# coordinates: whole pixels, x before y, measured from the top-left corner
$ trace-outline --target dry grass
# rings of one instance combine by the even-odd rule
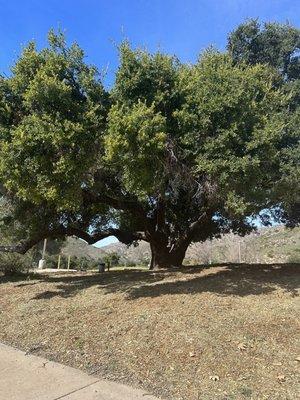
[[[299,300],[296,295],[299,284],[299,265],[223,265],[219,266],[187,268],[174,272],[113,271],[108,274],[72,274],[43,276],[11,282],[3,280],[0,289],[0,341],[88,371],[103,377],[143,387],[165,399],[204,400],[240,400],[245,399],[296,400],[297,396],[297,366],[299,369]]]

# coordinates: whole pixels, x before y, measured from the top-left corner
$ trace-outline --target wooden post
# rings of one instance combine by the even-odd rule
[[[70,263],[71,257],[72,256],[68,255],[68,261],[67,268],[69,271],[70,267]]]
[[[61,257],[61,255],[59,255],[58,258],[58,262],[57,269],[60,269]]]

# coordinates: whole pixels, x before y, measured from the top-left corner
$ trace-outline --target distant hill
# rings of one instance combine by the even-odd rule
[[[79,257],[77,258],[85,257],[89,259],[96,260],[101,260],[106,253],[105,251],[100,248],[87,244],[86,242],[80,239],[73,237],[68,237],[64,243],[63,244],[61,251],[62,254],[66,256],[71,255],[71,257]]]

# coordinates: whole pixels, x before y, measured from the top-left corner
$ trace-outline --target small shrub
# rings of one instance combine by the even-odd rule
[[[58,256],[56,255],[46,255],[45,259],[46,263],[46,268],[54,269],[57,268],[58,262]]]
[[[29,256],[27,255],[22,255],[14,253],[1,253],[0,256],[0,272],[2,272],[5,276],[9,276],[18,274],[23,273],[28,271],[31,265],[31,261]]]
[[[132,260],[126,260],[124,264],[126,268],[127,266],[127,268],[136,267],[137,265],[137,263]]]
[[[106,253],[108,254],[104,255],[103,260],[106,264],[111,266],[115,266],[119,265],[120,259],[120,255],[118,253],[114,252],[110,253]]]
[[[71,260],[70,267],[71,269],[84,270],[88,270],[95,269],[99,266],[98,265],[97,261],[90,259],[86,257],[72,257]]]

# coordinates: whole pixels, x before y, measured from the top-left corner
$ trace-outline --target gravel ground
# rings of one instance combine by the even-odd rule
[[[220,265],[220,266],[184,268],[173,272],[125,271],[119,270],[104,274],[76,273],[44,274],[12,281],[0,277],[0,341],[65,364],[77,367],[99,376],[143,388],[165,399],[176,400],[293,400],[298,399],[300,355],[299,320],[300,303],[296,293],[299,286],[299,265]]]

